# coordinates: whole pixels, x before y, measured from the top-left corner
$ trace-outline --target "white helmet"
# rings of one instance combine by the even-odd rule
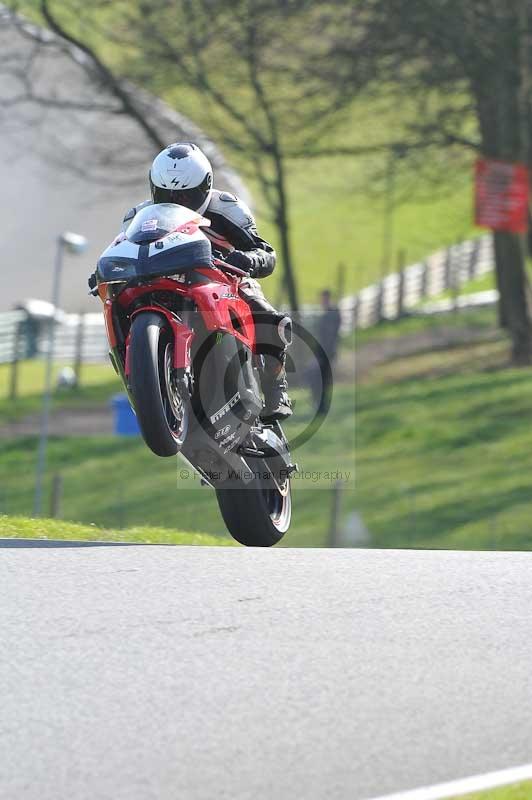
[[[173,203],[185,206],[200,213],[205,211],[211,199],[213,175],[211,164],[199,147],[192,143],[174,143],[165,148],[154,160],[150,170],[150,182],[152,198],[154,203]]]

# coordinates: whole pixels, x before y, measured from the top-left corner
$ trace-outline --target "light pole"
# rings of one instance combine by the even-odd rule
[[[86,238],[78,234],[70,232],[65,232],[57,237],[57,247],[54,267],[52,297],[53,315],[50,323],[45,370],[45,383],[41,418],[39,444],[38,451],[33,516],[41,516],[42,510],[44,476],[46,468],[46,460],[49,426],[49,422],[52,394],[52,376],[55,339],[55,314],[59,305],[60,285],[64,251],[74,254],[82,254],[89,244]]]

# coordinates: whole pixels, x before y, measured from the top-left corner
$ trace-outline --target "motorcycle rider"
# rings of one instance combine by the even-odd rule
[[[262,387],[265,397],[265,406],[260,417],[265,421],[287,419],[292,413],[286,374],[286,350],[291,341],[291,321],[288,316],[276,310],[266,299],[256,278],[264,278],[272,273],[276,263],[276,255],[273,247],[259,236],[254,218],[246,204],[234,195],[213,188],[213,171],[209,160],[198,146],[191,142],[169,144],[154,160],[149,173],[151,198],[128,211],[124,218],[124,225],[128,226],[138,211],[151,203],[175,203],[186,207],[209,219],[212,224],[203,230],[210,240],[214,250],[218,251],[227,263],[245,271],[249,277],[240,280],[240,293],[250,306],[256,328],[257,351],[263,358]]]

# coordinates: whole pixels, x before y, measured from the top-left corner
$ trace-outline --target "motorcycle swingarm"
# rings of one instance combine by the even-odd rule
[[[251,438],[256,450],[252,447],[245,445],[241,446],[237,452],[245,457],[256,458],[271,458],[280,459],[283,463],[286,470],[292,472],[296,470],[298,466],[291,463],[291,458],[287,442],[282,439],[269,427],[258,429],[254,429],[251,433]]]
[[[254,450],[253,448],[242,446],[237,451],[239,454],[246,458],[266,459],[279,457],[279,454],[273,450],[267,452],[263,450]],[[299,471],[299,465],[285,462],[285,466],[280,469],[287,478],[293,473]]]

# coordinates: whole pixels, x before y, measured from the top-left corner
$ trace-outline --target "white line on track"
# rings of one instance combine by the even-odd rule
[[[444,800],[448,798],[460,797],[471,793],[509,785],[532,779],[532,763],[499,771],[470,777],[433,785],[372,798],[369,800]]]

